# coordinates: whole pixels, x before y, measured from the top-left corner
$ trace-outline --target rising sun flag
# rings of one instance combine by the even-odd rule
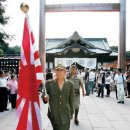
[[[18,95],[17,102],[16,113],[18,118],[18,122],[16,130],[42,130],[42,124],[40,106],[38,93],[38,89],[43,79],[42,67],[40,63],[39,54],[37,50],[36,51],[35,43],[32,30],[31,31],[30,25],[29,18],[27,14],[26,13],[24,24],[23,37],[21,51],[20,69],[19,71],[18,90]]]

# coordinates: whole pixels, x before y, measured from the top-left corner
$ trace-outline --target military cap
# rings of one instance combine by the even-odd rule
[[[77,69],[76,65],[71,65],[71,68],[73,68]]]
[[[58,63],[56,67],[54,68],[57,69],[66,69],[65,65],[62,63]]]

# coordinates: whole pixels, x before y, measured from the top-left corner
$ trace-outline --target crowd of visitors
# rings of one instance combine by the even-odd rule
[[[49,103],[48,114],[48,116],[51,121],[54,130],[60,130],[61,128],[65,130],[69,130],[70,124],[70,119],[72,119],[74,113],[74,121],[76,125],[79,125],[78,115],[80,107],[80,93],[82,93],[82,96],[88,96],[95,93],[96,97],[100,97],[102,98],[107,97],[108,99],[111,95],[111,91],[115,91],[115,96],[117,100],[117,103],[125,104],[124,99],[125,95],[127,97],[125,98],[130,98],[130,72],[123,72],[120,68],[112,71],[108,70],[99,70],[87,68],[80,70],[74,65],[70,66],[69,70],[63,65],[62,64],[58,64],[54,70],[48,69],[46,72],[46,83],[44,88],[42,84],[40,86],[40,92],[45,92],[45,88],[46,88],[47,96],[43,98],[44,103]],[[14,70],[10,72],[1,70],[0,73],[0,112],[9,111],[7,103],[11,103],[12,110],[16,108],[16,104],[17,92],[18,86],[17,77]]]
[[[8,72],[10,71],[4,71],[0,70],[0,112],[8,111],[9,109],[8,110],[7,105],[10,101],[13,110],[14,108],[15,110],[16,105],[17,91],[18,84],[17,81],[17,75],[16,77],[15,72],[13,68],[12,71]]]
[[[82,91],[82,96],[88,96],[95,93],[97,98],[98,97],[105,98],[103,97],[109,98],[111,93],[111,91],[115,91],[115,96],[117,100],[117,103],[125,104],[124,99],[125,95],[127,97],[125,98],[130,98],[130,72],[125,72],[124,74],[121,69],[117,69],[112,71],[108,70],[99,70],[87,68],[86,69],[78,70],[78,69],[75,65],[71,65],[69,70],[61,68],[55,68],[55,70],[51,70],[49,69],[46,74],[47,80],[46,89],[48,90],[49,87],[48,95],[49,94],[47,102],[50,102],[49,111],[51,111],[53,119],[52,124],[54,130],[60,130],[61,127],[64,128],[64,124],[62,124],[62,123],[56,126],[54,126],[56,118],[55,116],[53,118],[53,114],[54,112],[54,115],[56,110],[53,109],[52,97],[55,98],[57,97],[57,104],[55,101],[54,105],[61,106],[58,104],[60,104],[62,99],[61,97],[65,97],[62,95],[60,98],[59,90],[56,94],[55,91],[53,94],[54,89],[60,88],[60,93],[62,93],[62,88],[64,92],[64,82],[60,87],[59,83],[58,85],[59,75],[63,75],[63,71],[64,73],[65,74],[62,80],[62,82],[68,80],[72,82],[73,83],[74,95],[73,105],[74,113],[74,121],[76,125],[79,125],[78,115],[80,106],[80,94]],[[64,113],[65,111],[64,109],[56,108],[59,109],[60,109],[60,112],[57,111],[57,116],[59,116],[59,120],[63,121],[62,117],[63,119],[61,112]],[[65,130],[69,130],[69,127],[67,127],[66,126]],[[67,126],[70,124],[70,120],[68,119],[69,121]],[[68,106],[70,110],[69,103],[66,107]],[[56,85],[57,87],[55,88],[54,86]],[[72,118],[72,114],[70,111],[71,115]],[[54,84],[54,85],[51,84],[55,83]],[[68,94],[70,94],[69,91]],[[58,115],[60,115],[61,113],[61,116]]]
[[[104,96],[106,97],[110,97],[110,95],[111,91],[115,91],[115,95],[120,104],[120,100],[123,101],[123,97],[126,96],[126,98],[130,98],[130,73],[129,71],[123,72],[120,68],[118,69],[114,69],[113,71],[109,70],[101,70],[103,69],[98,70],[94,69],[86,68],[79,70],[77,68],[76,74],[79,79],[80,77],[81,82],[84,84],[85,94],[87,96],[88,96],[94,92],[96,92],[98,97],[104,98]],[[49,68],[49,72],[47,72],[46,76],[48,77],[50,76],[51,78],[49,79],[53,79],[56,78],[55,71],[50,69]],[[70,77],[71,73],[71,69],[67,69],[69,70],[66,70],[66,78]],[[104,90],[106,90],[106,93],[104,93]],[[48,81],[48,78],[47,79]],[[122,99],[121,97],[122,96]]]

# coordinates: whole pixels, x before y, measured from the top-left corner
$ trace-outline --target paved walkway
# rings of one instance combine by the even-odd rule
[[[126,99],[125,97],[125,104],[118,104],[116,100],[114,92],[112,92],[111,97],[107,98],[109,97],[102,98],[96,97],[96,92],[94,95],[86,96],[83,98],[81,98],[81,103],[79,117],[80,124],[77,126],[75,125],[73,119],[71,122],[71,129],[69,130],[130,130],[130,99]],[[15,117],[15,110],[10,110],[11,111],[0,113],[0,130],[15,130],[16,124],[17,124],[17,120]],[[43,129],[48,130],[52,130],[51,124],[46,115],[47,111],[47,105],[44,105],[42,102],[41,104],[43,124]]]

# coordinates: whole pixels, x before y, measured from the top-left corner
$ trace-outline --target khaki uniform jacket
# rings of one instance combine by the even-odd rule
[[[46,83],[46,89],[49,96],[49,101],[50,109],[52,113],[53,117],[53,123],[55,124],[59,124],[57,125],[63,124],[63,125],[70,122],[71,116],[73,115],[74,111],[73,105],[74,101],[74,94],[73,83],[70,81],[66,79],[65,80],[62,90],[59,89],[58,85],[56,80],[51,80]]]
[[[71,80],[73,82],[74,86],[74,91],[77,90],[79,91],[79,93],[76,92],[75,94],[74,103],[74,109],[78,109],[80,104],[80,91],[80,87],[82,83],[81,79],[77,76],[74,77],[70,76],[69,80]]]

